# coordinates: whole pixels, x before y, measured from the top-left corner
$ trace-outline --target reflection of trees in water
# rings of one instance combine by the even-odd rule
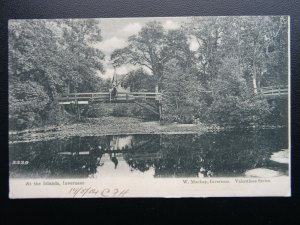
[[[39,142],[27,144],[17,144],[13,146],[13,150],[10,153],[10,158],[14,160],[28,160],[29,162],[28,166],[18,167],[14,167],[12,175],[17,174],[26,174],[33,177],[49,177],[47,176],[56,177],[87,177],[88,175],[96,173],[97,169],[100,165],[100,160],[103,154],[103,150],[109,148],[109,140],[105,137],[73,137],[66,140],[54,140],[43,142]]]
[[[85,177],[90,176],[96,173],[98,168],[102,166],[104,162],[101,162],[101,158],[105,154],[109,155],[109,159],[113,162],[116,168],[118,164],[118,160],[116,151],[131,151],[142,148],[148,149],[146,145],[148,142],[146,137],[142,138],[140,134],[133,138],[138,140],[131,140],[130,136],[124,136],[119,136],[86,137],[72,137],[66,140],[53,140],[42,142],[15,144],[10,147],[10,160],[15,161],[20,160],[25,161],[29,161],[29,164],[25,166],[11,165],[10,175],[13,177],[31,176],[29,177]]]
[[[123,136],[117,141],[118,136],[92,137],[73,137],[66,140],[56,140],[43,142],[14,144],[10,149],[10,160],[15,160],[29,161],[29,164],[25,166],[15,165],[10,165],[10,175],[13,177],[29,176],[34,177],[86,177],[96,173],[98,168],[102,165],[101,159],[104,154],[108,154],[111,160],[117,168],[118,160],[115,149],[122,153],[124,159],[132,170],[147,171],[153,167],[155,171],[155,177],[197,177],[199,172],[204,176],[230,176],[239,175],[249,169],[259,167],[263,167],[268,164],[271,153],[287,147],[287,136],[285,131],[273,130],[267,130],[250,133],[241,131],[230,132],[210,133],[198,135],[134,135],[130,140]],[[112,143],[119,143],[113,147]]]
[[[239,175],[249,169],[264,166],[268,163],[271,152],[287,146],[287,138],[282,133],[275,130],[263,130],[265,131],[247,132],[240,131],[230,132],[224,132],[216,134],[212,133],[208,133],[200,135],[163,135],[163,140],[161,146],[161,158],[145,159],[135,158],[133,153],[129,153],[124,157],[131,168],[139,170],[143,172],[149,170],[152,166],[155,170],[155,177],[187,177],[191,176],[196,177],[200,171],[203,176],[230,176]]]
[[[131,168],[133,170],[135,169],[144,172],[150,169],[160,156],[160,135],[135,135],[134,137],[134,141],[132,147],[132,151],[123,154],[124,159]]]
[[[131,147],[132,143],[132,136],[106,136],[106,138],[109,143],[109,148],[105,150],[122,150],[129,149]]]

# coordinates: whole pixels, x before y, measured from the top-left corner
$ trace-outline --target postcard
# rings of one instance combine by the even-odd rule
[[[15,19],[8,21],[9,38],[9,198],[108,198],[165,197],[169,198],[192,197],[291,196],[290,163],[290,16],[197,16],[191,17],[94,18],[90,19]]]

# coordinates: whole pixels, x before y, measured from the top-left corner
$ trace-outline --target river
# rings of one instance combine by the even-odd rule
[[[266,129],[247,131],[240,130],[231,131],[211,132],[199,134],[153,134],[93,136],[82,137],[76,136],[63,139],[57,139],[46,141],[32,142],[9,144],[10,178],[95,178],[109,177],[113,178],[124,177],[140,178],[189,177],[234,177],[255,176],[255,170],[258,176],[287,176],[289,171],[286,159],[272,160],[273,155],[282,155],[281,152],[288,151],[288,133],[286,129]]]

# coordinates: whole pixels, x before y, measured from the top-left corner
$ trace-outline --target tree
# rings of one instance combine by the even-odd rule
[[[253,93],[252,88],[248,86],[246,79],[239,72],[239,65],[237,59],[228,58],[223,60],[223,65],[221,68],[222,72],[222,76],[215,81],[212,88],[213,94],[213,100],[206,113],[207,120],[220,125],[245,126],[261,124],[264,124],[265,120],[270,114],[270,108],[266,99],[262,95]]]
[[[147,23],[137,35],[129,36],[128,41],[129,45],[122,49],[118,49],[113,52],[111,56],[112,61],[114,66],[121,66],[119,65],[130,63],[130,64],[142,66],[148,68],[153,74],[159,82],[163,75],[164,64],[170,57],[167,50],[166,41],[166,34],[161,24],[155,21]]]
[[[11,83],[9,86],[10,92],[9,96],[10,112],[9,110],[10,127],[20,129],[26,128],[27,126],[31,126],[38,125],[41,121],[38,115],[44,111],[46,107],[50,100],[44,89],[44,87],[39,84],[35,82],[30,82],[18,82],[12,85]]]
[[[104,57],[100,51],[91,46],[92,44],[101,40],[100,30],[98,26],[98,21],[94,20],[12,20],[9,24],[9,94],[12,101],[10,105],[10,114],[12,120],[17,120],[19,116],[28,122],[32,116],[29,119],[29,114],[34,115],[35,121],[47,120],[48,114],[52,109],[59,109],[54,100],[58,95],[62,93],[67,85],[70,81],[74,91],[80,90],[93,91],[103,84],[102,80],[95,75],[98,70],[103,71],[103,67],[101,61]],[[24,107],[20,112],[19,108],[20,102],[31,107]],[[35,85],[37,95],[32,95]],[[28,123],[29,127],[33,124]],[[21,112],[25,115],[20,115]]]
[[[163,114],[166,120],[189,123],[193,122],[195,118],[198,118],[207,107],[206,99],[210,97],[210,93],[206,90],[202,83],[197,76],[197,72],[193,66],[189,66],[188,68],[182,67],[182,60],[172,59],[166,65],[165,72],[165,76],[163,88],[163,93],[164,97],[162,101],[163,105]]]
[[[259,94],[261,85],[274,85],[287,84],[288,73],[287,62],[287,17],[207,17],[192,19],[187,27],[187,31],[198,41],[199,48],[195,54],[196,58],[196,67],[198,71],[198,76],[201,81],[203,86],[213,91],[212,101],[207,101],[208,109],[206,113],[207,119],[213,123],[239,125],[239,123],[246,125],[257,124],[265,122],[268,115],[270,115],[271,107],[263,96]]]
[[[79,20],[70,19],[60,21],[59,26],[62,31],[62,37],[60,40],[60,48],[64,51],[60,51],[63,62],[62,68],[64,72],[64,77],[66,80],[71,82],[71,88],[75,91],[93,91],[99,89],[99,86],[103,86],[103,81],[95,75],[97,71],[104,72],[102,61],[104,58],[104,54],[99,50],[92,46],[96,43],[102,41],[101,32],[98,21],[93,19],[77,19]]]
[[[252,86],[254,93],[259,92],[262,81],[265,84],[271,83],[276,84],[281,82],[286,84],[287,74],[288,69],[287,66],[287,34],[287,17],[281,17],[275,16],[271,17],[259,16],[254,17],[207,17],[191,19],[187,27],[187,32],[196,39],[199,45],[196,55],[199,74],[204,84],[211,85],[214,79],[223,74],[220,70],[221,64],[224,57],[238,58],[239,68],[239,72],[242,73]]]
[[[227,23],[229,22],[219,17],[202,17],[200,18],[192,18],[187,28],[188,33],[195,38],[199,46],[199,47],[196,53],[196,57],[199,73],[198,75],[204,85],[209,89],[213,82],[217,77],[219,72],[220,60],[223,56],[223,52],[221,46],[224,40],[224,29],[227,29]]]
[[[261,83],[265,76],[271,72],[276,74],[276,72],[273,68],[277,67],[278,63],[275,59],[277,53],[281,51],[286,52],[283,54],[281,54],[281,58],[286,59],[285,66],[287,62],[287,58],[283,56],[287,53],[277,41],[277,36],[281,33],[284,28],[287,28],[287,21],[280,17],[245,17],[239,22],[241,23],[240,28],[242,30],[241,35],[242,49],[244,57],[244,61],[246,70],[245,72],[252,76],[252,82],[254,93],[257,93],[260,89]],[[280,40],[287,44],[287,39],[282,36]],[[274,79],[277,76],[273,74]],[[282,65],[285,69],[287,68],[283,65]]]
[[[132,71],[129,72],[126,76],[122,82],[122,86],[126,88],[129,87],[131,91],[136,92],[143,90],[146,90],[150,92],[153,92],[155,88],[156,82],[154,79],[154,76],[152,75],[147,74],[142,68],[139,68],[139,69]]]
[[[46,21],[42,20],[39,21],[35,20],[22,21],[14,20],[9,22],[9,93],[10,103],[9,107],[10,117],[10,127],[20,128],[24,128],[27,126],[31,126],[40,121],[40,117],[38,115],[44,111],[50,102],[49,96],[52,97],[53,81],[52,77],[47,76],[48,71],[52,66],[51,59],[55,60],[58,49],[56,45],[56,40],[55,33],[51,30]]]
[[[175,30],[168,31],[164,30],[161,24],[155,21],[146,24],[137,35],[130,36],[128,39],[128,46],[124,48],[115,50],[112,54],[111,58],[113,65],[117,67],[128,63],[149,69],[154,77],[157,81],[157,84],[160,84],[163,78],[165,66],[167,62],[174,58],[176,58],[182,62],[182,66],[186,68],[190,66],[192,59],[192,55],[189,50],[187,42],[187,38],[182,31]]]

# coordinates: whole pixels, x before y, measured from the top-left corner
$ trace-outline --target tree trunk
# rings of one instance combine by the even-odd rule
[[[257,75],[256,60],[256,42],[254,39],[254,43],[253,46],[254,44],[253,59],[253,75],[252,79],[254,92],[256,94],[258,93],[257,84]]]
[[[253,83],[254,93],[257,94],[258,93],[257,86],[257,77],[256,66],[255,59],[253,59],[253,80],[252,78]]]

